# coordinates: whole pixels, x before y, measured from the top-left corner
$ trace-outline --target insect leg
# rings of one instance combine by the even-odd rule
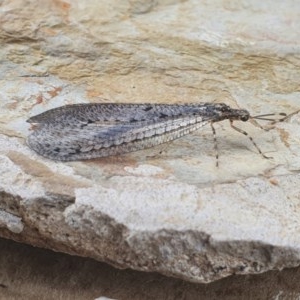
[[[213,125],[213,122],[210,122],[210,125],[213,133],[214,143],[214,149],[216,160],[216,167],[220,166],[219,165],[219,157],[218,148],[216,135],[216,131]]]
[[[228,120],[230,121],[230,125],[232,128],[240,133],[241,133],[247,137],[248,137],[248,138],[254,146],[263,157],[268,159],[273,157],[269,157],[265,155],[254,141],[252,137],[245,131],[233,125],[233,120]]]

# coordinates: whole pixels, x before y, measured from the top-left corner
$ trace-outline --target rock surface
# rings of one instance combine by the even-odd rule
[[[207,284],[192,283],[154,273],[141,272],[130,270],[119,270],[101,262],[97,262],[92,259],[73,256],[14,242],[10,240],[0,239],[0,300],[34,299],[53,300],[61,299],[68,300],[97,299],[147,300],[160,299],[183,299],[196,300],[201,299],[205,300],[218,299],[230,300],[234,299],[298,299],[300,295],[300,267],[279,271],[270,271],[262,274],[242,276],[232,276]]]
[[[124,268],[158,272],[196,282],[209,282],[234,274],[247,274],[300,265],[300,207],[299,145],[300,135],[300,115],[296,114],[285,123],[276,124],[275,129],[265,132],[246,123],[236,125],[249,133],[263,152],[274,158],[267,160],[259,156],[247,138],[231,129],[227,122],[216,125],[221,167],[215,168],[213,137],[209,127],[166,145],[121,156],[83,162],[61,163],[42,158],[27,148],[25,140],[30,131],[26,118],[51,108],[66,104],[86,102],[158,102],[162,103],[207,102],[224,102],[233,107],[247,108],[253,115],[274,112],[293,112],[300,108],[299,93],[299,15],[291,0],[275,6],[272,1],[231,2],[215,1],[199,4],[197,0],[181,1],[97,1],[81,2],[44,1],[42,6],[36,1],[28,1],[24,10],[22,0],[2,1],[0,5],[1,34],[0,95],[1,99],[0,142],[0,236],[67,253],[90,257]]]

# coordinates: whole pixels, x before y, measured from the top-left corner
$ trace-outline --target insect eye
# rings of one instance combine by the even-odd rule
[[[249,117],[246,115],[244,115],[240,117],[240,120],[244,122],[248,121]]]

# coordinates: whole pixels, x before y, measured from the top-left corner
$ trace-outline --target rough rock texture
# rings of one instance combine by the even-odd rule
[[[17,300],[21,299],[40,300],[77,300],[92,299],[111,300],[115,299],[128,300],[177,300],[181,299],[196,300],[232,300],[249,299],[253,300],[270,299],[299,299],[300,293],[300,268],[293,268],[280,271],[270,271],[262,274],[242,276],[232,276],[207,284],[192,283],[154,273],[141,272],[130,270],[119,270],[101,262],[97,262],[92,259],[68,255],[26,245],[3,239],[0,239],[0,300]]]
[[[288,122],[277,124],[273,130],[265,132],[248,124],[235,124],[252,135],[262,151],[273,158],[268,160],[259,156],[247,138],[232,130],[226,121],[217,127],[220,168],[215,168],[212,131],[208,128],[164,146],[125,155],[84,162],[61,163],[44,159],[32,152],[24,142],[29,132],[28,117],[54,107],[70,103],[111,101],[140,103],[147,102],[175,103],[182,102],[224,102],[234,107],[246,108],[254,114],[286,111],[290,113],[300,108],[299,93],[299,57],[300,11],[292,0],[274,5],[272,1],[224,1],[211,1],[203,3],[195,0],[181,1],[69,1],[26,1],[13,0],[0,2],[0,105],[1,109],[0,130],[0,236],[68,253],[91,257],[124,268],[158,272],[196,282],[209,282],[233,274],[260,273],[269,270],[300,265],[299,207],[300,195],[299,157],[300,115],[296,114]]]

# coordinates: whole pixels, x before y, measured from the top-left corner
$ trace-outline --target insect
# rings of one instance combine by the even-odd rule
[[[267,158],[247,132],[233,125],[233,121],[250,121],[255,125],[259,126],[255,120],[275,120],[269,118],[272,114],[253,116],[245,109],[234,109],[223,103],[174,104],[142,104],[92,103],[90,104],[80,104],[68,105],[52,109],[30,118],[27,122],[34,124],[33,129],[27,140],[29,147],[39,154],[52,160],[69,161],[89,159],[122,154],[152,147],[156,145],[174,140],[190,133],[210,123],[213,132],[215,149],[217,154],[216,132],[213,123],[228,119],[232,128],[248,137],[256,149],[263,157]],[[276,121],[284,121],[291,115],[280,114],[284,117]],[[218,153],[216,156],[218,166]]]

